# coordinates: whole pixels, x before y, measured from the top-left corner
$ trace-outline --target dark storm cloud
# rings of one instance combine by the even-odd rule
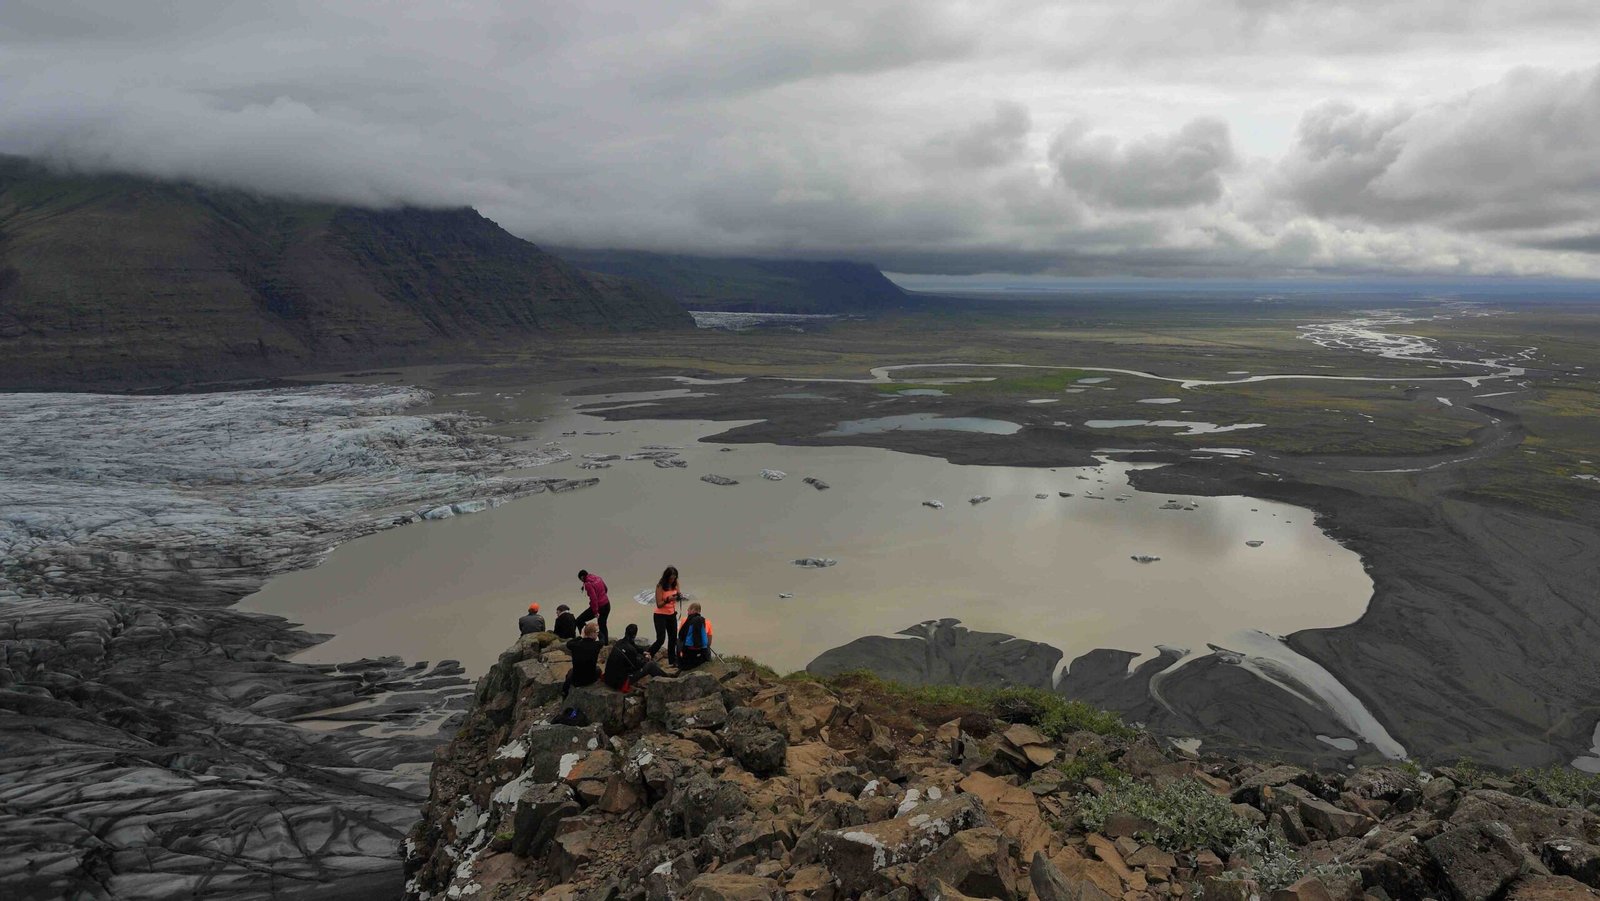
[[[83,169],[114,170],[372,205],[474,205],[521,235],[554,243],[711,252],[857,257],[915,271],[1076,273],[1401,271],[1590,274],[1600,271],[1582,236],[1600,233],[1593,147],[1598,142],[1592,36],[1600,29],[1600,5],[1589,0],[1427,0],[1379,5],[1353,0],[1053,0],[848,2],[669,0],[660,3],[466,0],[291,0],[264,4],[202,0],[7,0],[0,4],[0,149]],[[1549,71],[1506,72],[1533,63]]]

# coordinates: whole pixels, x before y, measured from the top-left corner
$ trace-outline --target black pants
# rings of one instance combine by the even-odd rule
[[[576,624],[579,630],[579,634],[581,637],[583,626],[591,620],[597,620],[599,625],[599,639],[602,645],[608,644],[609,640],[607,621],[611,611],[610,604],[608,603],[599,608],[598,616],[594,613],[592,608],[586,610],[576,618]]]
[[[709,649],[681,648],[679,654],[679,669],[684,670],[692,669],[708,661],[710,657]]]
[[[667,648],[668,662],[676,667],[678,658],[677,641],[678,618],[676,613],[669,614],[653,613],[653,621],[655,632],[655,640],[649,649],[652,656],[659,652],[664,643]]]

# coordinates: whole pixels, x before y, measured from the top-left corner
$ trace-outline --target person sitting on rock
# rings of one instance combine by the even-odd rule
[[[713,634],[712,625],[703,615],[700,602],[691,602],[688,608],[688,614],[679,630],[679,641],[678,664],[680,670],[692,669],[710,659]]]
[[[584,627],[582,636],[568,641],[566,645],[571,657],[572,665],[563,686],[563,698],[565,698],[573,687],[582,687],[594,684],[600,677],[598,660],[602,647],[598,639],[599,627],[596,623],[588,623]]]
[[[630,623],[626,628],[624,638],[612,646],[605,664],[603,680],[608,686],[619,691],[628,690],[628,686],[645,676],[670,677],[637,642],[638,626]]]
[[[553,629],[558,638],[569,640],[577,637],[577,628],[576,619],[567,605],[562,604],[557,607],[557,613]]]
[[[526,614],[519,618],[519,630],[521,635],[537,634],[546,631],[546,623],[540,612],[540,605],[536,603],[531,603]]]
[[[599,639],[602,646],[609,644],[609,636],[607,622],[611,608],[606,584],[601,577],[586,570],[580,570],[578,576],[583,588],[589,599],[589,608],[577,617],[577,624],[582,625],[592,620],[598,620]]]

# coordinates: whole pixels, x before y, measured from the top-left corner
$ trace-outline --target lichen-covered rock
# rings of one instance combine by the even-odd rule
[[[863,826],[832,830],[821,835],[821,855],[846,893],[860,893],[872,886],[878,871],[893,865],[918,862],[939,847],[948,838],[958,832],[991,824],[981,805],[971,795],[959,795],[918,805],[900,816]]]
[[[1450,829],[1424,843],[1427,851],[1442,873],[1454,896],[1462,901],[1487,901],[1498,896],[1514,880],[1528,871],[1530,862],[1508,826],[1497,822],[1479,822]]]

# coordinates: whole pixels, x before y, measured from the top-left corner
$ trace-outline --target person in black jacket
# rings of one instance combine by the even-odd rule
[[[597,623],[586,623],[582,636],[568,641],[566,645],[571,656],[572,665],[563,686],[563,698],[565,698],[573,687],[581,687],[593,684],[600,679],[598,660],[602,646],[598,640],[599,628]]]
[[[609,687],[621,691],[628,682],[636,681],[644,676],[670,677],[652,658],[651,654],[639,645],[637,638],[638,628],[637,624],[628,624],[623,639],[612,646],[605,665],[603,680]]]
[[[537,603],[529,604],[528,613],[519,618],[519,630],[521,635],[535,634],[546,631],[546,623],[539,611],[541,606]]]
[[[576,619],[568,606],[563,604],[557,606],[557,614],[552,631],[560,638],[569,640],[577,636],[577,628]]]

